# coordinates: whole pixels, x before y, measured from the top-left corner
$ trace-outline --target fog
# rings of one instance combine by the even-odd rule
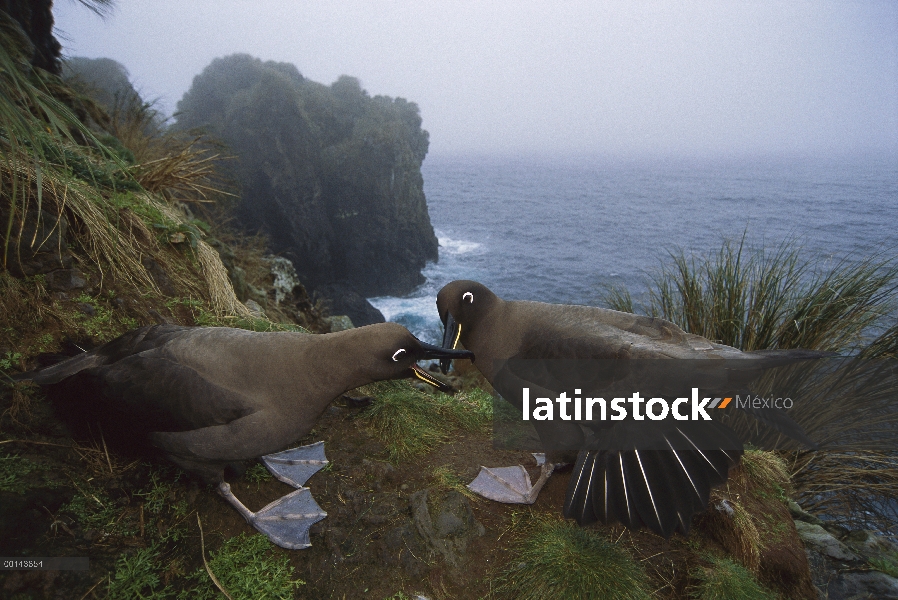
[[[516,1],[428,3],[399,0],[320,2],[208,0],[142,2],[121,0],[104,20],[72,0],[57,0],[54,11],[58,36],[68,56],[108,57],[123,63],[143,96],[156,99],[169,115],[194,78],[214,58],[237,52],[296,65],[304,76],[328,85],[342,74],[357,76],[368,93],[403,97],[418,104],[431,141],[431,154],[479,153],[572,154],[725,154],[898,152],[898,3],[891,0],[710,2],[706,0],[635,2],[586,0],[545,2]]]

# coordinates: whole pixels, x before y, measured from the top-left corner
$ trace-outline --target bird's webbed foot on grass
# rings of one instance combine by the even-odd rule
[[[269,504],[255,513],[247,509],[231,492],[229,484],[223,481],[218,484],[218,492],[253,526],[268,537],[274,544],[287,549],[303,549],[311,546],[309,531],[310,527],[327,516],[312,496],[309,488],[300,488]]]

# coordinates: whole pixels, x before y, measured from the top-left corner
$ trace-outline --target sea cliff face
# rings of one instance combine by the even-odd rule
[[[363,296],[406,294],[423,281],[421,270],[427,261],[437,260],[437,243],[427,210],[420,167],[428,149],[428,133],[422,130],[417,106],[400,98],[370,97],[354,78],[344,76],[329,87],[305,79],[293,65],[261,61],[244,54],[216,59],[194,81],[192,87],[178,105],[177,128],[202,128],[221,139],[236,156],[233,172],[241,188],[241,199],[236,212],[239,226],[249,232],[262,231],[269,237],[272,251],[292,259],[303,283],[312,289],[350,288]]]

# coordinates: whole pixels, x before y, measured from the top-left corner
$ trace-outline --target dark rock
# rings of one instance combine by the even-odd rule
[[[861,571],[855,572],[837,573],[827,584],[825,597],[829,600],[898,600],[898,580],[878,571]]]
[[[841,540],[843,538],[847,536],[851,532],[848,528],[841,525],[830,522],[825,522],[821,526],[837,538]]]
[[[329,332],[334,332],[343,331],[354,328],[355,326],[350,318],[346,315],[338,315],[325,318],[329,325]]]
[[[440,556],[450,567],[457,568],[463,564],[468,543],[475,537],[484,535],[486,529],[475,519],[468,499],[456,491],[450,491],[438,494],[433,498],[434,512],[429,505],[430,490],[422,490],[411,495],[409,502],[413,521],[419,534],[427,545],[432,555]]]
[[[898,580],[884,573],[870,570],[870,559],[890,556],[897,550],[894,543],[867,530],[849,531],[845,527],[829,525],[825,528],[800,521],[795,521],[797,531],[805,545],[813,582],[822,596],[831,600],[898,599]],[[832,532],[843,533],[841,542]]]
[[[349,408],[363,408],[371,405],[375,400],[373,397],[369,396],[356,397],[352,397],[347,395],[342,395],[341,399],[345,404]]]
[[[383,314],[373,306],[362,296],[346,283],[334,283],[320,286],[315,289],[314,295],[324,300],[328,306],[329,313],[335,315],[347,315],[355,326],[361,326],[385,322]]]
[[[95,316],[97,310],[91,304],[87,303],[79,303],[77,306],[82,312],[88,316]]]
[[[0,491],[0,551],[1,556],[13,556],[23,549],[33,547],[37,541],[49,531],[52,523],[51,514],[55,514],[63,504],[71,499],[73,492],[55,488],[34,488],[20,494],[10,492]],[[30,518],[20,518],[24,515],[30,515]]]
[[[803,521],[810,524],[822,526],[826,524],[823,521],[807,512],[803,509],[794,500],[789,500],[788,505],[790,513],[793,519]]]
[[[76,269],[64,269],[56,270],[46,274],[46,281],[49,288],[61,292],[82,289],[86,288],[87,282],[80,272]]]
[[[0,7],[13,19],[20,28],[20,33],[27,37],[28,46],[20,48],[30,60],[31,64],[59,76],[61,72],[61,45],[53,34],[54,19],[52,13],[52,0],[6,0]]]
[[[150,257],[145,256],[142,260],[142,264],[149,274],[161,292],[167,296],[177,296],[178,292],[171,279],[167,273],[161,265]]]
[[[795,521],[795,526],[800,538],[804,543],[806,547],[811,549],[832,559],[843,561],[854,561],[860,559],[848,547],[823,527],[799,521]]]
[[[257,318],[266,318],[266,316],[263,307],[259,303],[252,299],[248,299],[244,304],[247,308],[251,315]]]
[[[13,219],[12,234],[6,249],[7,265],[11,273],[17,277],[29,276],[48,273],[55,270],[69,268],[73,262],[65,239],[68,228],[68,223],[64,216],[55,214],[45,210],[39,212],[32,207],[25,215],[24,224],[20,214],[16,213]],[[0,223],[8,223],[9,210],[0,209]],[[0,246],[0,256],[3,250]]]

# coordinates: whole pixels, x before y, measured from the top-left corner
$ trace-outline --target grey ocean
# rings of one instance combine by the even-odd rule
[[[898,252],[898,156],[870,156],[847,158],[676,160],[621,161],[585,158],[561,160],[473,157],[428,157],[422,168],[431,220],[440,242],[440,260],[424,269],[427,282],[406,298],[383,297],[370,300],[389,320],[398,321],[429,342],[439,340],[440,325],[435,307],[436,292],[453,279],[472,279],[484,283],[503,298],[599,305],[601,292],[608,285],[627,286],[637,300],[647,288],[651,275],[670,249],[681,248],[701,255],[718,248],[725,237],[738,242],[745,231],[747,246],[772,248],[787,239],[801,245],[803,257],[836,260],[849,256],[864,257],[880,251]]]

